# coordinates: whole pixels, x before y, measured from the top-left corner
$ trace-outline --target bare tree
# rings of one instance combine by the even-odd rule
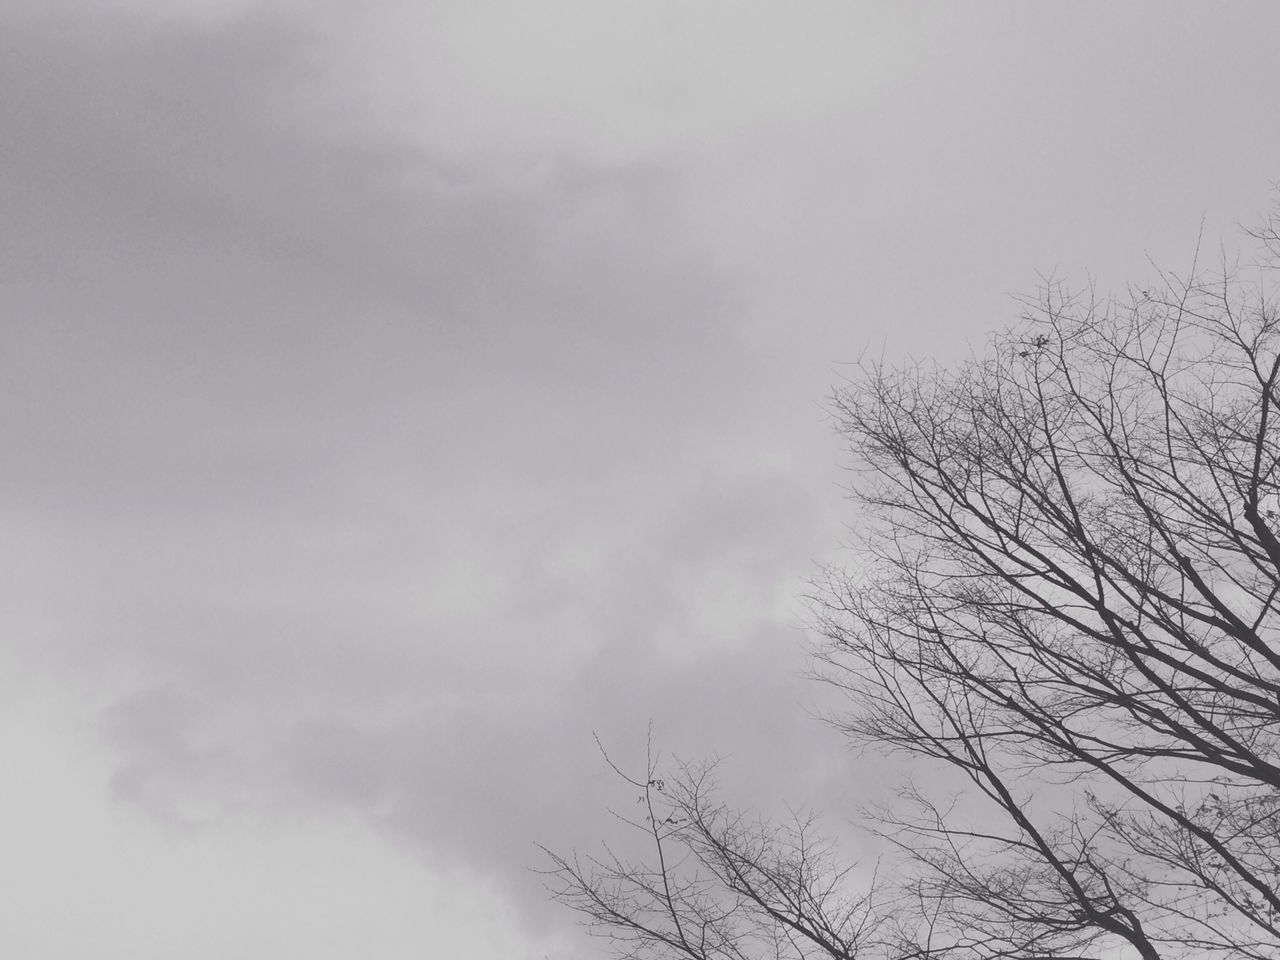
[[[623,957],[640,959],[672,957],[694,960],[802,960],[831,957],[847,960],[862,956],[878,925],[871,894],[850,896],[846,880],[851,868],[838,866],[830,843],[815,835],[813,816],[796,814],[783,826],[735,811],[716,800],[713,763],[677,765],[669,779],[660,776],[651,750],[644,778],[632,777],[605,758],[620,778],[636,792],[637,816],[614,814],[641,837],[649,859],[632,861],[606,847],[602,856],[566,858],[548,850],[550,886],[554,897],[584,915],[592,929],[611,938]]]
[[[751,829],[706,799],[702,771],[685,769],[659,792],[670,803],[645,819],[660,857],[652,872],[614,861],[602,875],[560,859],[561,897],[613,931],[628,931],[634,956],[724,958],[822,955],[897,958],[1094,958],[1121,946],[1140,957],[1280,957],[1280,611],[1280,313],[1266,286],[1279,247],[1275,219],[1255,234],[1273,259],[1251,280],[1224,266],[1213,279],[1168,276],[1118,302],[1075,297],[1053,282],[1027,303],[1022,325],[992,339],[985,354],[955,369],[869,366],[834,398],[840,426],[855,456],[852,491],[863,518],[850,569],[829,572],[816,592],[823,646],[819,673],[850,700],[835,721],[857,742],[951,767],[966,787],[958,800],[910,786],[869,824],[901,851],[894,881],[854,895],[838,888],[842,873],[824,852],[822,880],[795,866],[796,835]],[[856,935],[817,936],[840,916],[828,903],[856,904]],[[640,925],[641,895],[653,895],[663,924]],[[808,938],[790,954],[769,946],[789,931]],[[678,864],[666,858],[663,844],[677,845],[690,859]]]

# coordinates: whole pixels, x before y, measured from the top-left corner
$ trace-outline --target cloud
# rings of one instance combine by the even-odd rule
[[[212,830],[158,831],[142,810],[99,802],[112,764],[67,728],[74,721],[64,702],[29,675],[21,683],[6,669],[0,731],[6,762],[0,773],[6,804],[0,835],[7,856],[0,889],[11,909],[0,928],[0,939],[7,951],[57,960],[83,956],[87,943],[105,960],[134,958],[304,955],[322,960],[369,953],[388,958],[420,957],[425,949],[481,957],[542,957],[507,919],[500,896],[471,873],[423,868],[373,836],[357,821],[315,817],[300,809],[286,823],[242,817]]]
[[[317,94],[310,35],[277,18],[253,16],[226,23],[153,23],[143,30],[31,25],[5,33],[10,142],[0,188],[12,203],[20,260],[7,268],[20,348],[0,361],[15,398],[0,423],[14,460],[3,486],[7,514],[45,549],[4,561],[20,568],[25,596],[11,613],[28,659],[99,702],[96,729],[114,759],[114,796],[181,830],[213,830],[244,817],[291,818],[306,810],[361,818],[424,861],[490,875],[546,931],[544,899],[528,872],[535,839],[560,842],[600,810],[578,787],[598,766],[589,731],[615,738],[654,719],[665,730],[702,729],[694,750],[751,738],[757,754],[801,738],[790,710],[795,650],[786,574],[822,550],[811,486],[788,473],[786,447],[753,453],[741,440],[755,429],[741,400],[768,368],[740,339],[730,279],[686,237],[687,172],[676,164],[495,156],[470,168],[401,141],[346,142],[302,121]],[[744,722],[744,696],[777,705]]]
[[[623,763],[639,756],[651,717],[659,748],[689,756],[728,752],[732,791],[743,803],[847,799],[863,786],[831,734],[806,716],[797,583],[840,533],[835,448],[819,406],[832,365],[871,344],[944,355],[1012,317],[1004,294],[1024,287],[1045,257],[1125,271],[1148,249],[1183,251],[1200,208],[1234,211],[1265,191],[1268,127],[1241,122],[1256,101],[1221,90],[1265,91],[1264,30],[1177,26],[1138,76],[1129,53],[1149,41],[1150,12],[1118,15],[1110,34],[1089,15],[1001,12],[992,19],[821,5],[801,11],[724,4],[616,7],[569,3],[540,14],[505,4],[168,3],[1,5],[0,278],[5,300],[3,447],[1,570],[15,589],[3,623],[25,666],[82,696],[108,760],[114,796],[182,834],[213,835],[243,821],[353,818],[434,871],[489,875],[528,923],[549,936],[569,919],[545,912],[530,865],[535,839],[561,847],[605,834],[600,801],[612,787],[589,734],[596,730]],[[1199,62],[1227,69],[1221,87],[1200,89]],[[1223,149],[1240,129],[1249,149]]]

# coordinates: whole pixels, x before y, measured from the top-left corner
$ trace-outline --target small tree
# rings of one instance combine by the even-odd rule
[[[868,824],[899,850],[893,881],[852,883],[805,819],[782,829],[735,814],[712,798],[707,768],[682,768],[662,781],[654,769],[632,783],[646,798],[642,820],[655,860],[553,858],[554,891],[633,957],[733,958],[1093,958],[1122,945],[1145,960],[1166,957],[1276,958],[1280,953],[1280,435],[1280,317],[1263,266],[1253,282],[1225,268],[1212,280],[1167,276],[1120,302],[1073,297],[1053,282],[1028,302],[1021,326],[992,340],[986,353],[954,370],[869,366],[834,398],[839,424],[856,458],[851,491],[864,516],[851,570],[827,573],[815,595],[821,634],[820,675],[846,696],[850,707],[834,719],[857,743],[944,764],[967,786],[959,800],[910,785]],[[1256,235],[1270,255],[1280,251],[1275,218]]]

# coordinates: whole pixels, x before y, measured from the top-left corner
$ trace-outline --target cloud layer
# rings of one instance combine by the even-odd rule
[[[1034,282],[1033,269],[1091,267],[1112,281],[1189,251],[1202,210],[1216,231],[1264,205],[1278,135],[1261,122],[1269,98],[1261,23],[1205,20],[1197,7],[1152,35],[1156,7],[1107,14],[1011,7],[966,17],[942,7],[671,5],[641,9],[567,3],[536,17],[520,5],[138,2],[103,4],[0,4],[0,285],[4,298],[3,512],[8,660],[33,691],[14,723],[62,710],[64,741],[24,740],[36,755],[66,753],[99,804],[227,858],[203,895],[212,904],[229,892],[246,829],[274,837],[281,863],[341,848],[394,899],[417,876],[427,891],[455,883],[468,904],[430,907],[443,943],[500,903],[507,936],[469,954],[510,956],[513,942],[585,956],[538,891],[533,840],[568,846],[606,834],[610,784],[590,734],[637,758],[649,720],[666,751],[730,754],[726,774],[744,803],[819,802],[841,816],[870,779],[805,712],[818,695],[803,680],[801,583],[840,540],[839,451],[820,404],[840,364],[868,348],[953,356],[1014,316],[1005,295]],[[152,897],[141,859],[123,882]],[[125,923],[119,955],[143,948]]]

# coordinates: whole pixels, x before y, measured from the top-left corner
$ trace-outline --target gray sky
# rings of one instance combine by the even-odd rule
[[[1270,205],[1280,149],[1273,57],[1280,11],[1270,4],[553,3],[255,0],[0,0],[0,410],[3,603],[0,607],[0,953],[43,958],[585,958],[600,955],[540,893],[533,842],[587,845],[610,830],[602,806],[618,796],[590,740],[595,730],[623,757],[637,757],[650,718],[662,749],[692,757],[723,752],[731,788],[744,803],[811,802],[843,816],[871,778],[805,710],[817,694],[803,680],[800,586],[841,537],[840,450],[821,405],[842,364],[867,350],[953,359],[1017,316],[1010,294],[1034,288],[1038,270],[1113,289],[1159,265],[1188,266],[1201,220],[1213,254]]]

